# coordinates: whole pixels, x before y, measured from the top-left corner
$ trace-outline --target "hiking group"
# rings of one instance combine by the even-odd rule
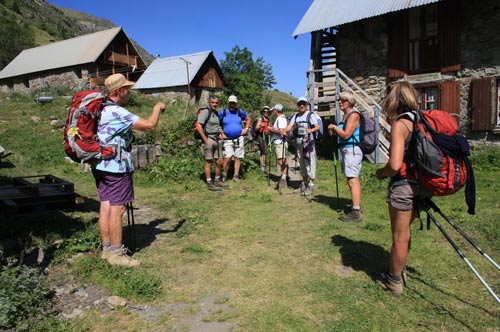
[[[390,152],[387,164],[375,172],[378,179],[390,178],[387,200],[392,234],[392,245],[388,273],[382,275],[381,286],[396,296],[402,295],[406,280],[406,262],[410,248],[410,226],[421,202],[435,195],[447,195],[459,190],[467,180],[466,197],[470,215],[475,213],[475,189],[472,169],[467,158],[469,151],[467,141],[460,135],[455,135],[459,127],[447,112],[439,111],[422,112],[418,110],[418,93],[411,84],[404,82],[392,83],[382,108],[391,120]],[[96,90],[75,94],[65,127],[65,150],[73,160],[90,163],[100,201],[98,224],[102,242],[102,257],[111,264],[131,267],[139,265],[139,261],[129,256],[122,242],[122,219],[127,206],[134,200],[133,174],[134,168],[130,152],[134,130],[153,131],[165,106],[161,101],[155,104],[150,116],[145,119],[131,113],[121,105],[127,102],[133,82],[128,81],[122,74],[114,74],[105,79],[106,97]],[[261,149],[259,160],[262,171],[269,172],[266,163],[270,147],[274,150],[280,171],[277,188],[281,190],[288,187],[289,168],[286,156],[289,144],[293,144],[302,179],[299,187],[293,191],[305,196],[314,194],[317,162],[316,145],[321,138],[323,124],[321,118],[311,109],[305,96],[297,99],[297,112],[287,118],[282,104],[262,107],[260,116],[252,123],[250,115],[238,107],[238,98],[233,95],[229,96],[227,107],[219,111],[219,96],[211,95],[208,107],[199,110],[195,124],[195,137],[200,140],[205,162],[204,173],[208,190],[221,191],[228,187],[228,170],[234,158],[232,181],[240,182],[241,159],[245,157],[245,137],[252,129]],[[359,178],[364,154],[372,152],[377,143],[378,131],[373,131],[373,122],[355,109],[356,99],[352,92],[342,91],[337,101],[343,118],[327,126],[328,133],[338,141],[339,159],[351,194],[351,204],[338,219],[344,222],[361,222],[363,218],[361,206],[361,184]],[[429,144],[437,137],[446,143]],[[430,121],[435,121],[433,128],[421,125]],[[270,111],[275,119],[271,127]],[[87,138],[92,135],[96,137],[95,142]],[[440,152],[444,149],[450,150],[446,155]],[[215,169],[212,181],[212,165]]]
[[[449,195],[460,189],[467,179],[466,198],[470,214],[474,214],[475,201],[472,169],[468,160],[469,149],[466,139],[456,134],[459,124],[445,111],[429,111],[424,114],[418,110],[418,93],[409,82],[397,82],[392,84],[382,107],[388,117],[392,120],[389,158],[387,164],[375,172],[378,179],[391,178],[388,188],[387,200],[392,234],[392,244],[388,272],[381,274],[380,287],[396,296],[401,296],[406,285],[406,263],[410,247],[410,225],[422,207],[422,203],[436,195]],[[264,106],[252,127],[260,148],[260,165],[262,170],[268,172],[266,161],[270,146],[274,148],[280,171],[280,177],[276,185],[279,190],[288,187],[288,165],[286,156],[289,142],[294,145],[297,160],[300,165],[301,184],[293,192],[308,196],[314,193],[317,161],[316,146],[321,137],[323,125],[321,118],[309,108],[309,104],[305,96],[297,100],[297,112],[287,118],[280,103],[272,107]],[[356,97],[351,91],[342,91],[337,101],[341,114],[339,123],[329,123],[327,130],[337,143],[340,164],[350,191],[351,203],[338,218],[344,222],[361,222],[363,218],[361,206],[361,183],[359,178],[364,155],[372,153],[378,145],[378,128],[375,120],[355,109]],[[240,145],[244,144],[243,138],[250,122],[245,112],[230,107],[228,112],[243,115],[233,116]],[[213,140],[227,140],[221,110],[218,114],[221,122],[220,136]],[[418,117],[435,121],[434,126],[422,127]],[[227,169],[225,165],[221,183],[218,179],[216,167],[216,184],[225,184]],[[447,145],[443,143],[430,144],[431,136],[440,141],[448,141]],[[275,118],[274,123],[270,125],[269,110]],[[210,177],[207,172],[207,182],[210,190]],[[198,116],[198,122],[204,121],[204,116]],[[232,154],[226,154],[225,164]],[[206,157],[207,166],[213,162]],[[246,127],[241,125],[246,118]],[[235,160],[235,174],[238,174]],[[451,152],[443,153],[444,148]],[[237,101],[235,96],[229,98]]]
[[[288,167],[286,156],[288,150],[287,133],[293,131],[292,140],[295,144],[297,156],[300,164],[300,172],[303,180],[296,192],[306,195],[312,195],[316,170],[316,153],[314,133],[320,130],[318,117],[311,112],[306,97],[300,97],[297,102],[298,112],[294,114],[288,123],[282,104],[277,104],[272,108],[264,106],[259,117],[252,124],[250,116],[243,110],[237,107],[237,96],[231,95],[228,99],[228,108],[217,112],[218,96],[209,96],[209,108],[201,109],[197,116],[195,127],[200,137],[205,160],[205,174],[208,191],[220,191],[224,188],[228,188],[227,181],[230,161],[234,158],[234,170],[233,181],[240,182],[240,159],[244,157],[245,136],[252,130],[259,145],[260,153],[259,159],[261,170],[265,172],[269,171],[266,162],[270,145],[274,148],[281,172],[277,186],[280,190],[288,186]],[[211,167],[215,159],[215,181],[211,181]],[[270,125],[269,111],[272,111],[275,118],[274,125]],[[220,170],[221,164],[223,165],[222,172]]]

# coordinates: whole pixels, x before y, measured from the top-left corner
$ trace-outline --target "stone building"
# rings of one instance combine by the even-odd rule
[[[13,91],[28,93],[34,91],[54,87],[73,90],[102,86],[105,78],[114,73],[122,73],[130,80],[136,81],[146,68],[145,63],[121,27],[116,27],[110,29],[24,50],[5,67],[0,73],[0,91],[8,92]]]
[[[388,84],[397,80],[405,80],[414,84],[419,92],[421,109],[442,109],[456,114],[460,117],[462,126],[470,135],[475,134],[479,137],[500,133],[500,3],[495,0],[424,0],[418,1],[372,0],[345,1],[337,0],[315,0],[305,14],[294,33],[296,37],[305,33],[311,33],[311,68],[310,73],[314,74],[309,87],[317,108],[334,108],[335,92],[331,92],[328,100],[327,82],[331,82],[335,90],[346,87],[346,83],[338,82],[339,70],[367,93],[374,103],[380,103],[385,96]]]

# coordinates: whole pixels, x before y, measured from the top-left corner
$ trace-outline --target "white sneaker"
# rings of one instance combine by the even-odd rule
[[[313,195],[314,191],[314,185],[309,184],[304,192],[304,195]]]
[[[294,190],[293,192],[296,193],[300,194],[304,194],[305,190],[306,192],[307,186],[305,182],[301,182],[300,187]]]
[[[108,263],[112,265],[131,267],[139,266],[141,262],[127,255],[127,253],[128,249],[122,246],[120,249],[116,250],[111,250],[111,251],[107,259]]]

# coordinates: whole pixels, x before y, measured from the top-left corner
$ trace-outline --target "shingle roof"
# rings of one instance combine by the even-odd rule
[[[349,0],[315,0],[311,5],[294,31],[293,36],[295,37],[301,34],[333,27],[384,14],[396,11],[424,5],[440,1],[442,0]]]
[[[198,72],[203,64],[212,53],[212,51],[206,51],[197,53],[158,59],[157,59],[152,62],[141,76],[132,89],[146,89],[179,86],[183,86],[187,85],[187,74],[186,61],[188,62],[189,78],[190,83]]]
[[[95,62],[122,29],[121,27],[116,27],[110,29],[69,39],[29,49],[24,50],[5,67],[0,73],[0,79],[12,77],[59,68]]]

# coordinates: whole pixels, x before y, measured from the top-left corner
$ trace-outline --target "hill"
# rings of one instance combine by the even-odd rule
[[[285,111],[290,112],[296,110],[296,99],[294,96],[287,93],[275,90],[267,90],[263,92],[263,100],[270,104],[267,106],[271,107],[278,103],[284,106]]]

